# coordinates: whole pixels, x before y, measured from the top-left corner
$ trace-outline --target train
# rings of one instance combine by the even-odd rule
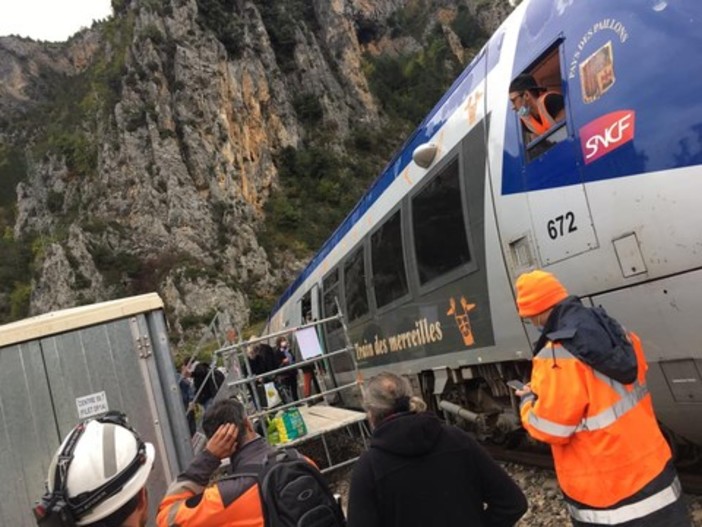
[[[267,324],[270,332],[335,315],[340,308],[347,330],[339,322],[327,324],[323,335],[329,347],[341,343],[345,332],[365,378],[386,369],[408,376],[428,401],[451,400],[468,410],[483,436],[502,442],[519,428],[514,399],[505,381],[529,376],[532,343],[537,331],[519,318],[515,304],[514,280],[523,272],[537,268],[552,272],[587,305],[599,306],[641,337],[649,365],[648,382],[660,424],[672,442],[698,449],[702,444],[702,261],[702,76],[698,71],[702,60],[702,4],[697,0],[525,0],[515,8],[406,141],[346,217],[275,304]],[[530,138],[510,100],[510,84],[520,75],[529,74],[539,87],[562,96],[564,114],[543,134]],[[340,362],[332,369],[339,378],[352,375],[351,364]]]

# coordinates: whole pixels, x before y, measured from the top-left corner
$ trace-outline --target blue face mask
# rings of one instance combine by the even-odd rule
[[[525,117],[529,114],[529,110],[527,106],[524,105],[520,107],[517,112],[520,117]]]

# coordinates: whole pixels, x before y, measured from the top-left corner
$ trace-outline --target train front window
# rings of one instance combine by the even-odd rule
[[[407,294],[408,288],[404,262],[400,211],[398,210],[371,237],[371,256],[372,260],[373,284],[377,307],[382,307]]]
[[[461,198],[459,178],[458,159],[455,159],[430,182],[412,201],[412,219],[416,257],[420,281],[422,285],[470,261],[471,257],[467,238]]]
[[[363,247],[361,245],[348,259],[344,266],[344,286],[346,303],[349,321],[353,321],[368,313],[368,304],[365,280],[364,255]]]

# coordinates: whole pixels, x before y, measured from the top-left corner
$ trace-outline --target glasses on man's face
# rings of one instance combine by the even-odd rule
[[[524,92],[520,92],[515,95],[510,97],[510,101],[513,109],[516,109],[516,101],[524,96]]]

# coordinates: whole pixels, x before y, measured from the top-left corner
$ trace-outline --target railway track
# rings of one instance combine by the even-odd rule
[[[553,460],[550,454],[505,448],[493,445],[483,445],[494,458],[500,461],[553,470],[554,468]],[[688,494],[702,496],[702,469],[698,464],[688,469],[678,469],[679,476],[684,492]]]

